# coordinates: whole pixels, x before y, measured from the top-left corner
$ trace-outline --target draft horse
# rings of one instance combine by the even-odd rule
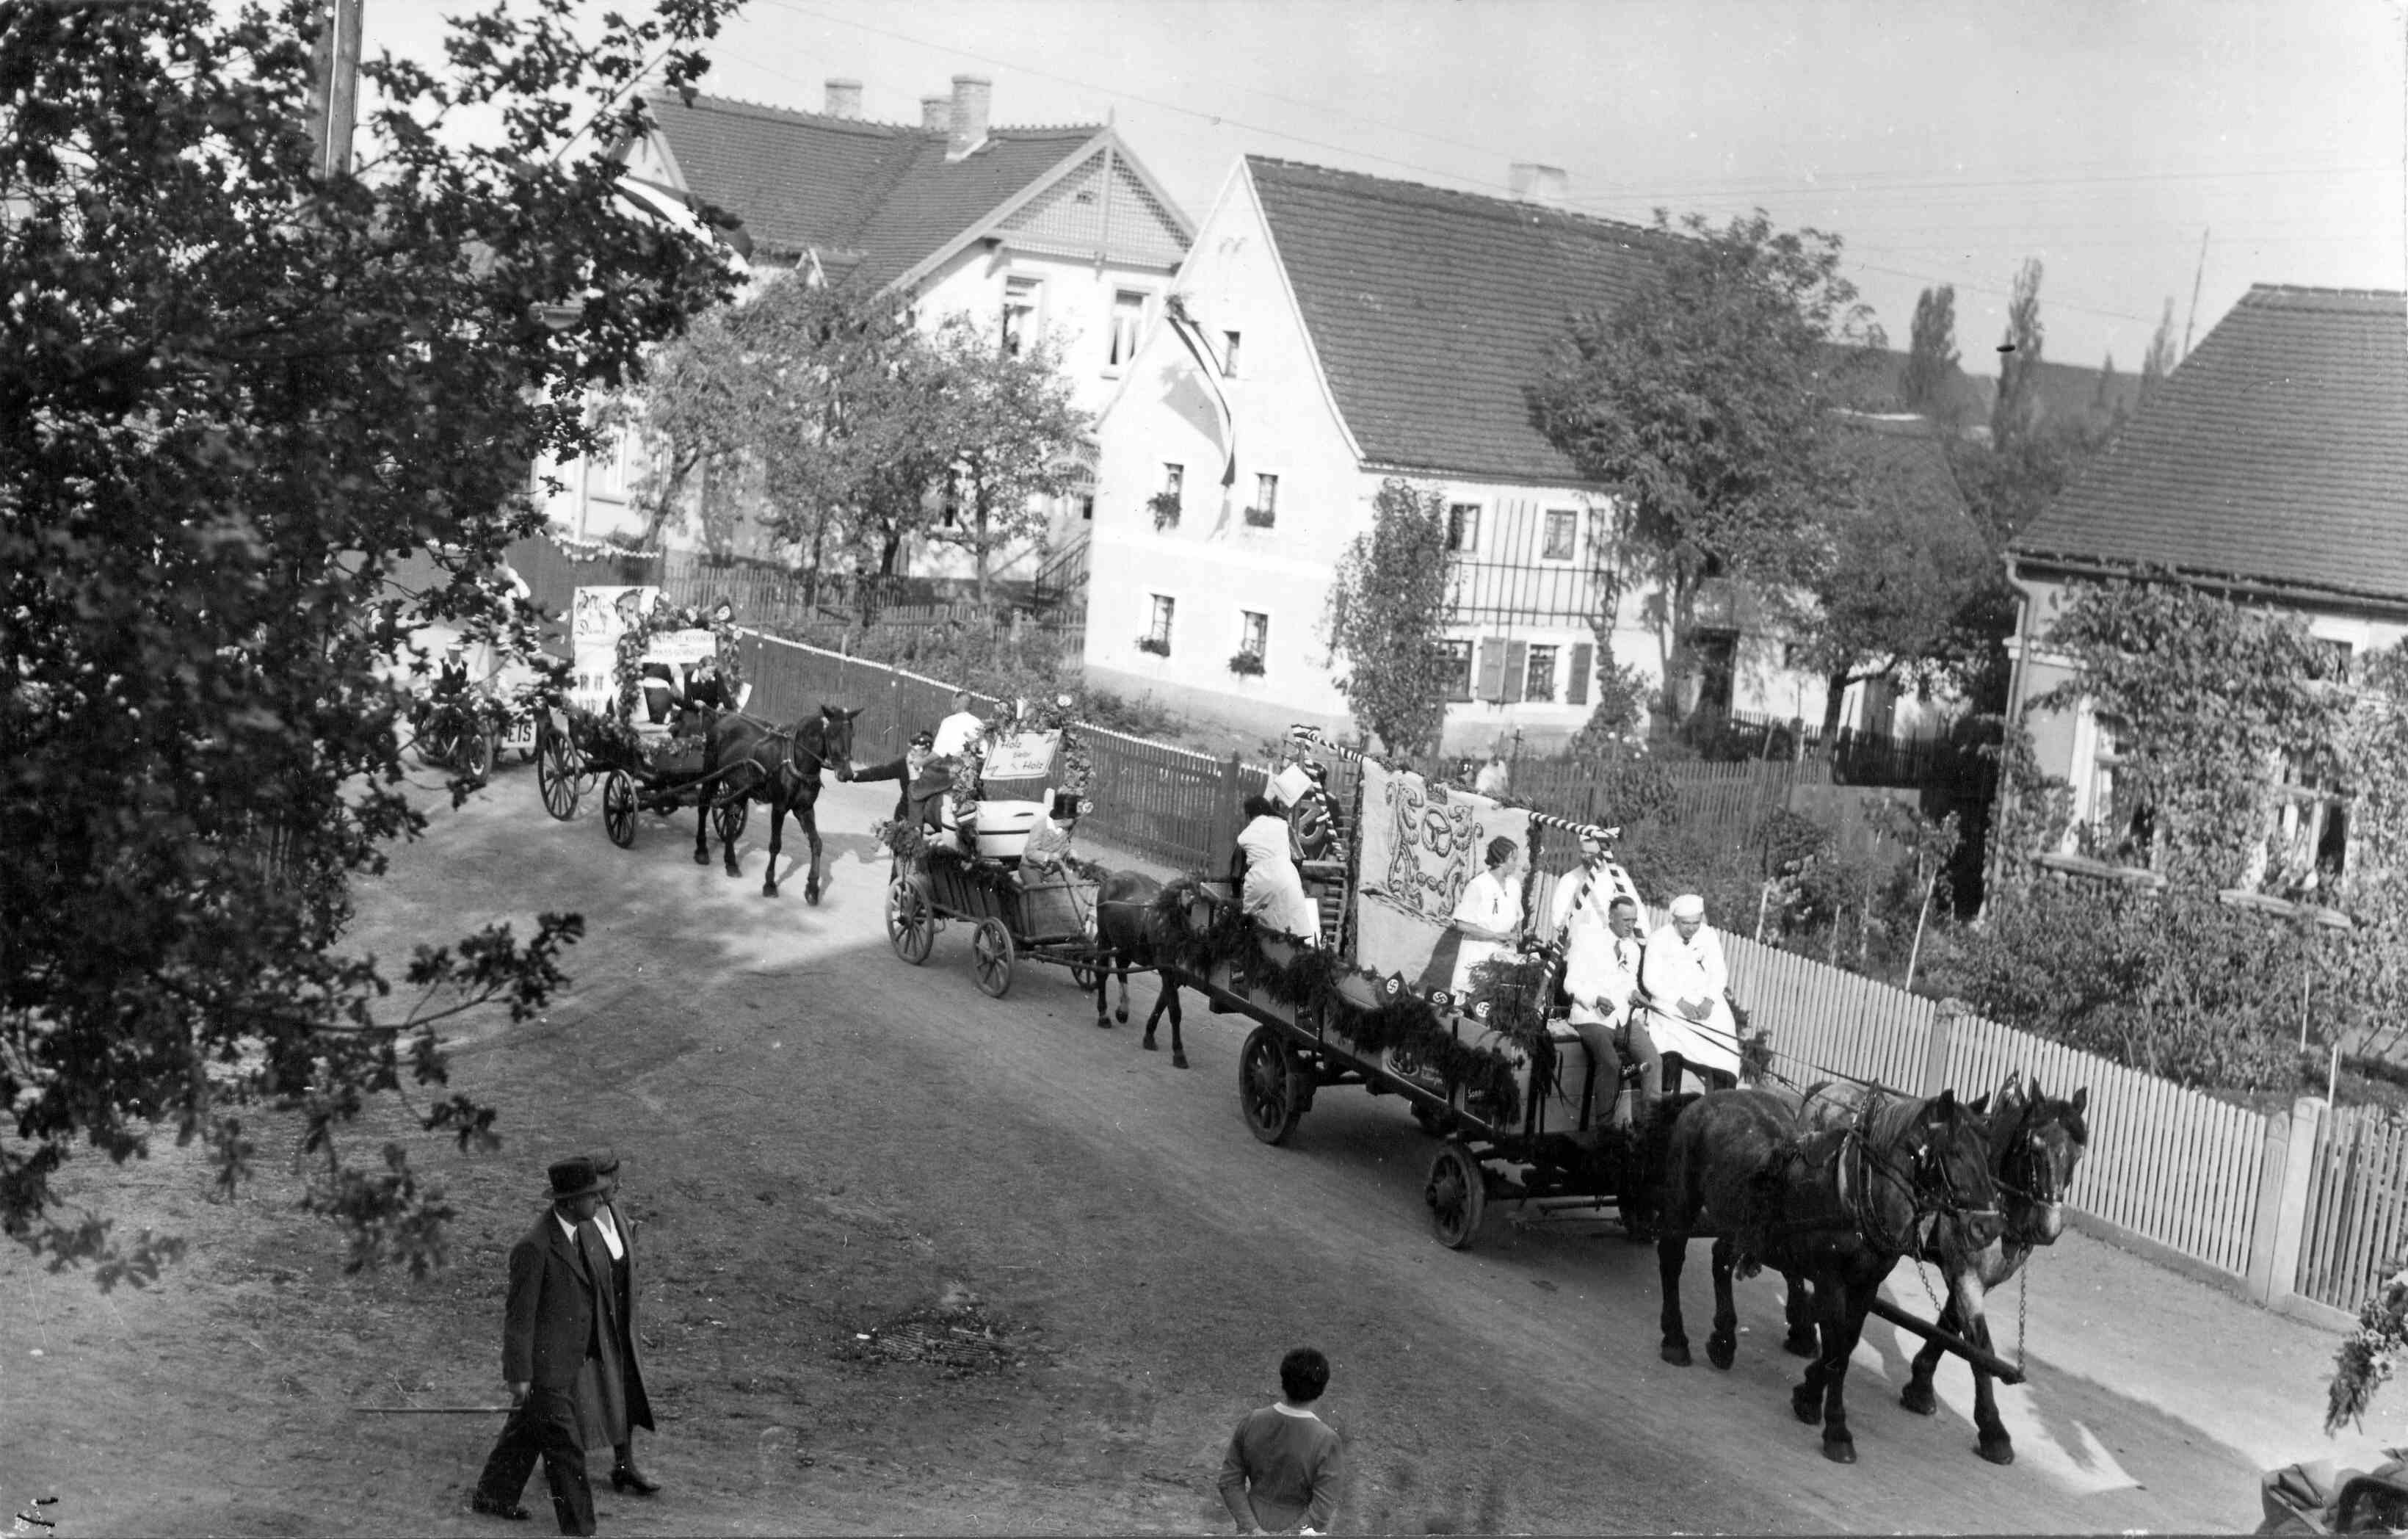
[[[708,839],[713,808],[749,798],[768,806],[770,836],[763,895],[778,897],[778,868],[784,819],[791,809],[808,842],[810,859],[805,886],[806,902],[818,903],[822,889],[822,841],[816,827],[815,809],[823,768],[833,767],[839,781],[852,780],[853,726],[861,710],[823,705],[818,712],[780,727],[741,712],[722,716],[711,727],[706,741],[703,777],[720,789],[699,812],[695,862],[709,864]],[[722,836],[724,870],[730,878],[741,875],[733,841]]]
[[[1927,1245],[1948,1257],[1952,1282],[2001,1230],[1980,1117],[1946,1092],[1932,1100],[1884,1100],[1841,1129],[1808,1129],[1795,1100],[1773,1092],[1745,1088],[1707,1093],[1678,1110],[1664,1156],[1658,1250],[1662,1302],[1662,1359],[1678,1367],[1692,1362],[1680,1303],[1680,1282],[1689,1238],[1712,1236],[1715,1311],[1706,1351],[1713,1367],[1728,1370],[1735,1358],[1737,1321],[1731,1280],[1768,1266],[1811,1286],[1820,1334],[1819,1352],[1790,1398],[1799,1420],[1823,1426],[1823,1452],[1836,1463],[1856,1461],[1842,1392],[1850,1359],[1877,1291],[1900,1258]]]
[[[2087,1147],[2086,1086],[2069,1099],[2054,1099],[2017,1073],[2000,1089],[1982,1119],[1984,1142],[2002,1215],[2002,1232],[1974,1257],[1970,1289],[1951,1287],[1937,1325],[1988,1350],[1993,1345],[1984,1306],[1985,1297],[2016,1276],[2037,1247],[2053,1244],[2064,1229],[2066,1194]],[[1980,1364],[1972,1364],[1979,1455],[2001,1466],[2014,1460],[2014,1443],[1996,1409],[1994,1376]],[[1919,1415],[1932,1415],[1937,1406],[1932,1379],[1945,1348],[1928,1341],[1914,1356],[1899,1403]],[[1812,1304],[1805,1283],[1793,1277],[1788,1285],[1786,1349],[1799,1356],[1814,1356]],[[1854,1094],[1832,1098],[1809,1094],[1805,1117],[1814,1127],[1839,1126],[1857,1114],[1861,1098]],[[1916,1259],[1946,1266],[1949,1259],[1923,1249],[1914,1252]]]
[[[1140,871],[1108,872],[1098,885],[1093,919],[1098,956],[1095,976],[1097,1028],[1110,1028],[1114,1018],[1123,1025],[1128,1021],[1128,977],[1131,968],[1154,970],[1160,984],[1157,1000],[1146,1022],[1141,1047],[1156,1051],[1156,1025],[1168,1011],[1171,1032],[1172,1066],[1182,1070],[1189,1067],[1182,1042],[1180,987],[1169,967],[1164,926],[1174,921],[1162,910],[1163,885]],[[1121,999],[1111,1020],[1105,1014],[1109,976],[1117,973]]]

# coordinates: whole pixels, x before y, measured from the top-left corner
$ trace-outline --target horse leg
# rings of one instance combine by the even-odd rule
[[[1098,1028],[1109,1029],[1112,1024],[1109,1016],[1109,999],[1111,972],[1118,958],[1118,952],[1107,948],[1098,956],[1095,980],[1096,1012],[1096,1024]]]
[[[1909,1380],[1900,1391],[1899,1403],[1915,1414],[1928,1416],[1935,1414],[1937,1405],[1933,1377],[1944,1351],[1938,1342],[1927,1341],[1912,1360]],[[1957,1321],[1957,1304],[1953,1295],[1944,1304],[1936,1323],[1940,1330],[1961,1332]]]
[[[1712,1271],[1715,1298],[1715,1310],[1707,1346],[1709,1362],[1718,1370],[1728,1371],[1735,1359],[1737,1321],[1733,1286],[1737,1244],[1728,1237],[1716,1238],[1712,1250]]]
[[[808,787],[796,808],[796,813],[807,841],[810,864],[805,887],[806,903],[816,905],[820,900],[823,889],[821,867],[823,843],[816,827],[815,793]]]
[[[1799,1384],[1793,1388],[1791,1402],[1796,1417],[1811,1426],[1821,1422],[1824,1416],[1824,1388],[1830,1347],[1839,1329],[1833,1316],[1840,1297],[1837,1280],[1827,1268],[1798,1279],[1807,1289],[1817,1345],[1808,1362]]]
[[[1162,994],[1157,1002],[1156,1013],[1160,1014],[1167,1003],[1172,1036],[1172,1066],[1177,1069],[1185,1070],[1190,1066],[1183,1048],[1182,1031],[1182,1008],[1179,985],[1167,969],[1157,972]]]
[[[1661,1345],[1658,1352],[1665,1363],[1685,1367],[1693,1364],[1680,1302],[1680,1285],[1685,1259],[1688,1229],[1694,1217],[1695,1203],[1678,1201],[1669,1202],[1661,1219],[1658,1241]]]
[[[1131,966],[1136,959],[1134,949],[1122,951],[1118,956],[1119,1002],[1114,1013],[1115,1024],[1125,1025],[1129,1018],[1128,989],[1128,977]],[[1152,1048],[1154,1044],[1149,1032],[1145,1046]]]
[[[1844,1383],[1854,1351],[1862,1331],[1870,1299],[1879,1287],[1879,1277],[1842,1281],[1837,1289],[1839,1308],[1826,1316],[1826,1354],[1821,1365],[1824,1372],[1823,1443],[1825,1458],[1841,1464],[1856,1462],[1853,1438],[1847,1425],[1844,1400]]]
[[[1812,1359],[1819,1355],[1820,1349],[1815,1322],[1813,1304],[1806,1279],[1799,1274],[1786,1277],[1786,1293],[1784,1308],[1786,1333],[1784,1344],[1785,1351],[1799,1358]]]
[[[712,779],[716,770],[716,749],[706,746],[703,777],[696,799],[697,827],[694,857],[695,865],[706,866],[710,863],[708,838],[712,811],[725,788]]]
[[[778,897],[778,869],[782,844],[782,828],[787,808],[782,787],[773,783],[768,802],[770,831],[763,892],[764,897]],[[737,875],[732,847],[728,852],[729,875]]]
[[[2014,1443],[1996,1407],[1994,1376],[1983,1367],[1974,1366],[1975,1419],[1978,1434],[1977,1451],[1985,1461],[2007,1466],[2014,1462]],[[1985,1313],[1977,1314],[1964,1325],[1963,1334],[1985,1350],[1992,1350],[1992,1338]],[[1956,1308],[1956,1302],[1952,1297],[1951,1307]]]

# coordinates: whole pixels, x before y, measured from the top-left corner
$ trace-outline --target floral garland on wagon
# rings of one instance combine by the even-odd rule
[[[1093,782],[1092,762],[1075,729],[1072,695],[1059,694],[1051,700],[1016,700],[1008,712],[1001,712],[985,722],[981,733],[958,757],[949,793],[957,821],[967,827],[974,822],[981,793],[982,765],[990,750],[1000,741],[1027,733],[1059,732],[1058,766],[1062,776],[1058,790],[1082,798]]]
[[[2344,1342],[2336,1355],[2334,1374],[2329,1383],[2325,1430],[2329,1437],[2345,1425],[2362,1426],[2362,1418],[2380,1387],[2393,1376],[2398,1357],[2408,1342],[2408,1270],[2401,1270],[2378,1287],[2358,1311],[2357,1328]]]
[[[643,657],[658,636],[697,628],[687,622],[686,612],[662,600],[641,612],[622,630],[614,645],[614,678],[617,687],[614,714],[620,722],[631,721],[641,694]],[[739,692],[743,678],[733,622],[713,617],[706,626],[713,638],[716,666],[725,697],[731,699]]]
[[[1303,1013],[1318,1014],[1363,1055],[1376,1057],[1392,1048],[1403,1051],[1434,1072],[1448,1089],[1490,1102],[1503,1125],[1518,1121],[1523,1108],[1512,1062],[1498,1050],[1460,1042],[1429,1002],[1404,990],[1386,995],[1381,1004],[1366,1011],[1339,990],[1349,977],[1366,980],[1385,994],[1383,979],[1346,965],[1326,949],[1299,946],[1291,959],[1278,962],[1264,953],[1254,921],[1233,903],[1218,904],[1204,930],[1193,929],[1186,915],[1189,898],[1206,880],[1193,873],[1168,884],[1154,901],[1153,927],[1173,966],[1202,977],[1225,964],[1276,1002]]]

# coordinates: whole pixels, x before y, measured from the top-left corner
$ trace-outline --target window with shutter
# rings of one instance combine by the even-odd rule
[[[1518,640],[1506,642],[1504,701],[1508,703],[1518,702],[1524,698],[1524,685],[1528,655],[1528,643]]]
[[[1440,642],[1448,656],[1447,689],[1445,698],[1451,702],[1467,702],[1474,699],[1474,643],[1469,640],[1448,640]]]
[[[1570,662],[1565,682],[1567,704],[1583,705],[1588,703],[1590,675],[1593,668],[1594,643],[1580,642],[1570,648]]]
[[[1500,639],[1491,639],[1480,641],[1478,697],[1484,700],[1500,702],[1506,698],[1507,654],[1508,644]]]

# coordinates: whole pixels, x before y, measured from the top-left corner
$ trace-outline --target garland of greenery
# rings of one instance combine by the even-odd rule
[[[2325,1430],[2329,1436],[2345,1425],[2358,1426],[2377,1389],[2393,1375],[2397,1357],[2408,1341],[2408,1271],[2401,1271],[2381,1285],[2360,1308],[2356,1330],[2345,1339],[2337,1354],[2333,1377],[2329,1384]]]
[[[1021,699],[985,722],[979,736],[959,755],[949,793],[957,821],[967,825],[975,820],[977,803],[982,799],[982,768],[989,751],[1004,740],[1028,733],[1059,732],[1058,759],[1061,791],[1082,798],[1093,781],[1093,768],[1085,747],[1075,729],[1072,695],[1061,694],[1048,699]]]
[[[1187,904],[1204,879],[1191,875],[1170,883],[1154,901],[1153,931],[1173,966],[1202,977],[1224,965],[1270,1000],[1301,1014],[1317,1015],[1369,1058],[1397,1048],[1430,1069],[1449,1090],[1495,1106],[1499,1125],[1511,1126],[1521,1116],[1521,1099],[1512,1061],[1500,1051],[1458,1041],[1428,1001],[1399,989],[1367,1012],[1339,991],[1348,975],[1368,980],[1384,993],[1384,984],[1373,974],[1348,967],[1328,950],[1299,945],[1291,960],[1276,962],[1263,952],[1255,923],[1234,903],[1217,904],[1206,928],[1199,932],[1188,924]]]

